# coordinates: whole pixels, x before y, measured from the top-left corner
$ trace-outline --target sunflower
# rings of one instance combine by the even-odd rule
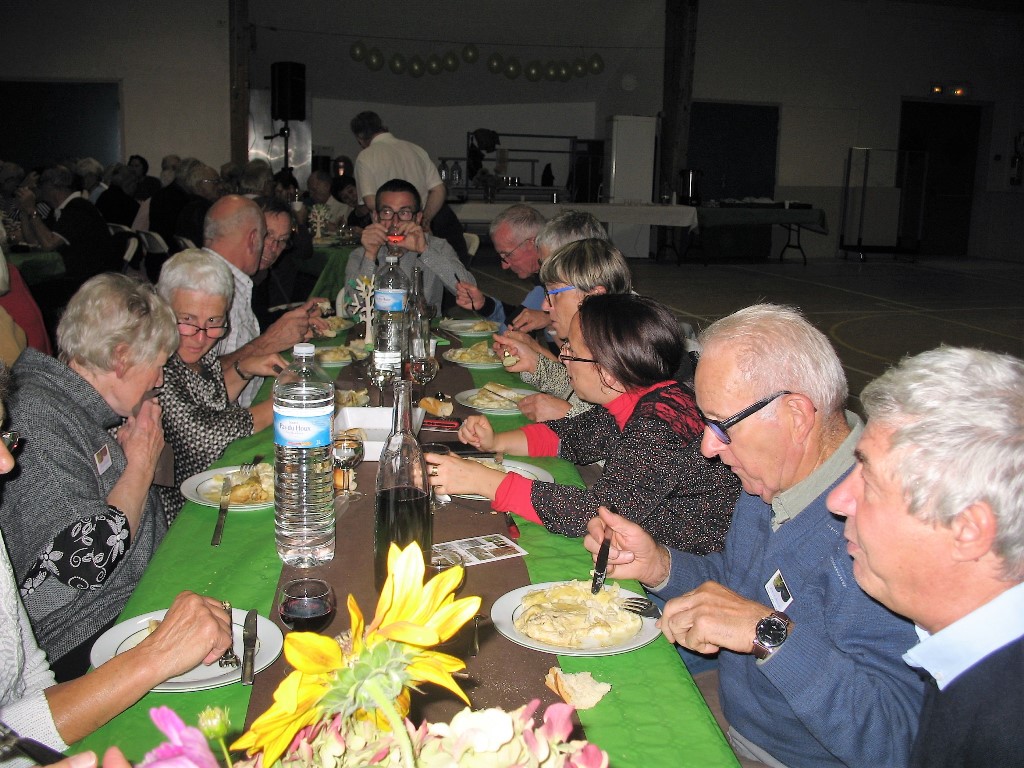
[[[408,690],[426,682],[442,686],[471,703],[450,674],[466,667],[462,660],[429,649],[449,639],[480,609],[480,597],[454,599],[454,593],[464,576],[460,567],[450,569],[423,584],[424,568],[421,550],[415,542],[402,551],[392,543],[388,557],[388,575],[373,619],[368,628],[354,596],[347,597],[352,629],[338,640],[311,633],[294,632],[287,635],[284,645],[285,658],[295,669],[274,692],[274,704],[252,723],[251,729],[230,746],[234,750],[244,749],[250,756],[262,751],[264,766],[273,766],[302,728],[319,722],[326,713],[360,719],[371,719],[390,726],[400,740],[409,740],[401,719],[409,707]]]

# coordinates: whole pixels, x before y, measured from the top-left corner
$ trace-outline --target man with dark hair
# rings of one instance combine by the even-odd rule
[[[448,241],[460,260],[465,264],[469,258],[461,223],[446,202],[447,190],[432,160],[425,150],[413,143],[396,138],[382,122],[376,112],[365,111],[358,114],[351,121],[350,126],[362,150],[356,158],[355,171],[360,196],[368,207],[373,208],[376,191],[389,179],[404,179],[415,187],[422,202],[422,227],[433,234]]]
[[[326,171],[320,170],[313,170],[307,180],[307,189],[311,205],[325,205],[328,210],[330,224],[335,227],[338,222],[344,219],[347,214],[346,206],[341,202],[333,197],[331,193],[331,188],[332,179]]]
[[[411,281],[414,266],[420,266],[423,271],[425,300],[440,312],[444,289],[454,295],[459,280],[475,284],[475,279],[461,263],[449,244],[443,239],[429,235],[423,226],[419,194],[413,185],[403,179],[393,179],[380,186],[375,195],[373,223],[362,231],[361,246],[353,251],[348,260],[345,278],[347,282],[361,276],[371,277],[384,260],[388,242],[387,235],[390,227],[395,227],[404,238],[398,246],[404,253],[398,263]]]

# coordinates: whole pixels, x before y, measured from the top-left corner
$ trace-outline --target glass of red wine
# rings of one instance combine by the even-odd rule
[[[313,578],[301,578],[287,582],[280,590],[278,598],[278,609],[281,620],[291,631],[318,632],[330,625],[336,609],[336,600],[333,588],[325,580]]]

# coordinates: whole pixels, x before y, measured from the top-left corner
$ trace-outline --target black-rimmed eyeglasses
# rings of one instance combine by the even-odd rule
[[[497,251],[497,254],[502,263],[509,264],[509,260],[518,249],[528,242],[534,241],[536,237],[528,237],[522,241],[509,251]]]
[[[781,396],[795,394],[786,390],[776,392],[762,399],[733,415],[723,420],[710,419],[698,408],[698,412],[703,422],[722,443],[731,445],[731,439],[727,430],[743,420],[764,408]]]
[[[563,362],[573,362],[598,364],[598,361],[588,358],[583,358],[571,355],[572,354],[566,354],[566,350],[571,351],[568,340],[561,345],[560,352],[558,356],[559,360]]]
[[[225,336],[229,328],[229,324],[214,326],[203,327],[190,323],[179,321],[177,325],[180,336],[185,337],[192,337],[197,335],[201,332],[206,333],[208,339],[219,339]]]
[[[385,207],[378,210],[378,215],[381,220],[387,221],[396,217],[402,221],[411,221],[417,212],[409,208],[403,208],[396,211],[387,207]]]
[[[20,446],[21,436],[18,431],[0,431],[0,437],[9,453],[13,453]]]

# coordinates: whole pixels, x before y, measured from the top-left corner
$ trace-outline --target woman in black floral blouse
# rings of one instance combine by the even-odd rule
[[[164,368],[164,386],[161,398],[164,435],[174,454],[174,486],[160,488],[168,523],[172,522],[183,504],[179,486],[185,479],[207,468],[233,440],[252,434],[270,425],[273,419],[271,398],[245,409],[235,402],[240,392],[254,376],[273,376],[287,365],[277,353],[241,359],[224,368],[212,348],[228,332],[228,319],[234,288],[231,272],[222,258],[205,250],[191,249],[178,253],[164,264],[156,291],[171,305],[177,320],[180,344]]]
[[[685,351],[678,321],[666,306],[634,294],[603,294],[587,296],[572,321],[559,358],[566,364],[574,391],[582,399],[599,406],[577,416],[528,426],[496,435],[486,417],[469,416],[458,433],[461,440],[484,451],[501,451],[513,455],[556,456],[580,465],[605,460],[603,474],[589,489],[530,480],[514,473],[507,474],[455,456],[427,455],[434,483],[450,494],[477,493],[490,499],[495,510],[509,510],[567,536],[583,536],[599,505],[607,506],[641,525],[659,542],[684,551],[702,554],[721,549],[739,489],[735,477],[721,462],[704,459],[698,448],[703,426],[691,394],[672,378]]]

